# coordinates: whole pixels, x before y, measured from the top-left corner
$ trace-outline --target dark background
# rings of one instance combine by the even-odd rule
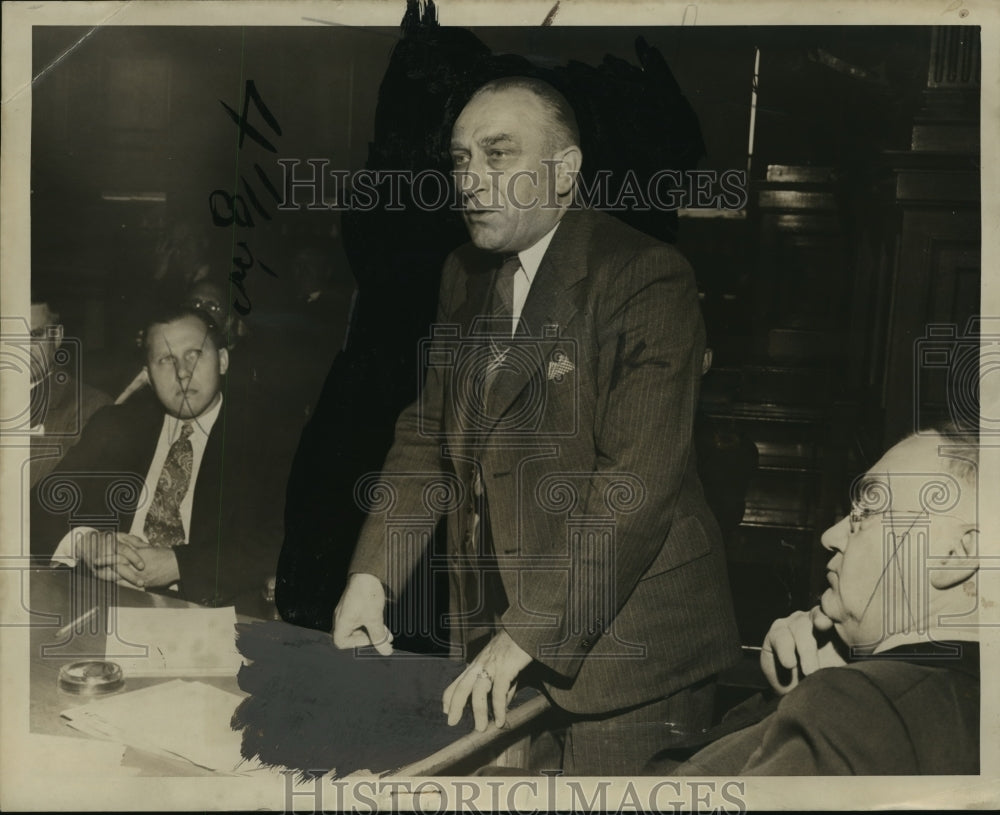
[[[755,53],[759,50],[758,103],[747,207],[742,213],[681,213],[675,242],[695,267],[715,362],[704,383],[697,445],[706,487],[725,534],[741,629],[747,644],[758,644],[772,618],[809,605],[825,581],[818,533],[845,510],[849,480],[919,422],[943,417],[962,353],[979,342],[963,332],[979,308],[979,29],[953,27],[687,28],[479,28],[471,33],[496,54],[518,54],[547,69],[578,61],[595,67],[609,54],[636,65],[635,41],[640,35],[663,56],[699,119],[706,150],[699,168],[747,169]],[[380,461],[396,411],[416,392],[416,340],[426,332],[436,294],[436,278],[416,261],[381,279],[358,261],[376,252],[351,219],[332,212],[278,212],[253,173],[255,161],[280,186],[279,158],[328,158],[331,169],[358,170],[371,161],[380,86],[401,32],[395,29],[155,27],[33,28],[32,285],[59,303],[67,335],[82,339],[84,379],[116,395],[136,372],[135,335],[167,237],[197,247],[196,256],[225,275],[238,238],[277,276],[252,267],[244,283],[253,303],[244,352],[268,404],[282,401],[281,378],[297,372],[306,410],[289,411],[277,453],[287,467],[335,349],[298,347],[282,331],[281,317],[306,246],[325,259],[329,283],[346,303],[357,284],[360,297],[347,358],[354,373],[327,381],[343,400],[368,400],[368,413],[338,432],[370,437],[366,455]],[[272,214],[238,233],[213,224],[208,195],[217,188],[232,191],[242,173]],[[249,118],[278,148],[272,154],[250,140],[237,152],[237,129],[219,101],[239,111],[249,78],[280,125],[280,137],[253,111]],[[344,484],[373,465],[345,453]],[[353,545],[354,519],[345,519],[336,544],[346,552]],[[928,324],[954,323],[957,333],[924,340]],[[390,244],[404,234],[389,226],[379,239]],[[916,353],[930,345],[942,352],[930,359]],[[377,367],[384,385],[370,385]]]

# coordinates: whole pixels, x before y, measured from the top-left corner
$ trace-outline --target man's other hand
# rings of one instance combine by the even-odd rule
[[[771,687],[780,695],[786,694],[798,685],[801,677],[807,676],[822,668],[840,666],[847,663],[838,649],[839,639],[833,628],[833,621],[817,606],[809,611],[798,611],[787,617],[775,621],[769,629],[761,650],[760,665]]]
[[[129,539],[128,542],[140,556],[145,564],[141,574],[146,587],[159,587],[168,586],[178,581],[180,577],[178,562],[172,547],[154,546],[143,540],[132,536],[123,536]]]
[[[384,624],[385,592],[381,582],[374,575],[355,573],[350,576],[347,586],[334,612],[333,640],[336,647],[343,649],[372,645],[380,654],[387,656],[392,653],[392,634]]]
[[[492,700],[494,719],[498,727],[503,727],[506,721],[507,707],[516,690],[516,677],[531,661],[531,657],[517,645],[506,631],[500,631],[475,658],[466,669],[444,692],[442,700],[444,713],[448,716],[448,724],[453,727],[460,720],[467,701],[471,698],[471,702],[476,730],[485,731],[488,721],[488,699]]]

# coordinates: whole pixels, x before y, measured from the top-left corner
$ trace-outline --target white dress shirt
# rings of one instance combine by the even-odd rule
[[[222,400],[221,395],[216,405],[197,418],[185,420],[165,414],[154,455],[148,471],[129,533],[146,541],[144,527],[160,475],[171,445],[179,436],[182,425],[187,421],[191,422],[193,431],[189,438],[192,445],[193,458],[191,476],[188,487],[179,507],[186,545],[189,538],[195,485],[211,430],[221,411]],[[72,567],[76,565],[73,542],[76,538],[96,532],[93,528],[82,526],[73,528],[61,540],[52,557],[52,563],[61,563]]]
[[[515,274],[513,280],[514,284],[512,302],[512,337],[516,332],[517,327],[532,284],[544,255],[559,225],[558,221],[554,227],[532,246],[518,253],[518,257],[521,267]]]

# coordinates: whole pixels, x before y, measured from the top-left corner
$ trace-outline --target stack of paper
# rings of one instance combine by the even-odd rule
[[[158,676],[235,676],[243,662],[235,643],[235,608],[118,608],[113,609],[112,630],[107,636],[105,656],[121,665],[125,677]]]
[[[76,729],[93,736],[118,742],[159,755],[183,759],[203,768],[227,774],[241,774],[250,768],[239,767],[244,762],[240,753],[241,733],[231,730],[230,719],[241,697],[197,681],[186,681],[178,679],[135,691],[109,696],[65,711],[61,714]]]

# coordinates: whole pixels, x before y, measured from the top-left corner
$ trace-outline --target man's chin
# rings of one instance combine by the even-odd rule
[[[194,418],[204,413],[204,409],[185,403],[186,404],[173,406],[166,411],[172,416],[181,420],[186,420]]]
[[[472,222],[468,219],[465,220],[470,239],[475,246],[480,249],[493,252],[500,251],[504,244],[501,236],[494,230],[481,223]]]
[[[821,611],[837,625],[840,617],[839,611],[841,605],[836,601],[836,596],[832,588],[827,588],[821,596],[819,604]]]

